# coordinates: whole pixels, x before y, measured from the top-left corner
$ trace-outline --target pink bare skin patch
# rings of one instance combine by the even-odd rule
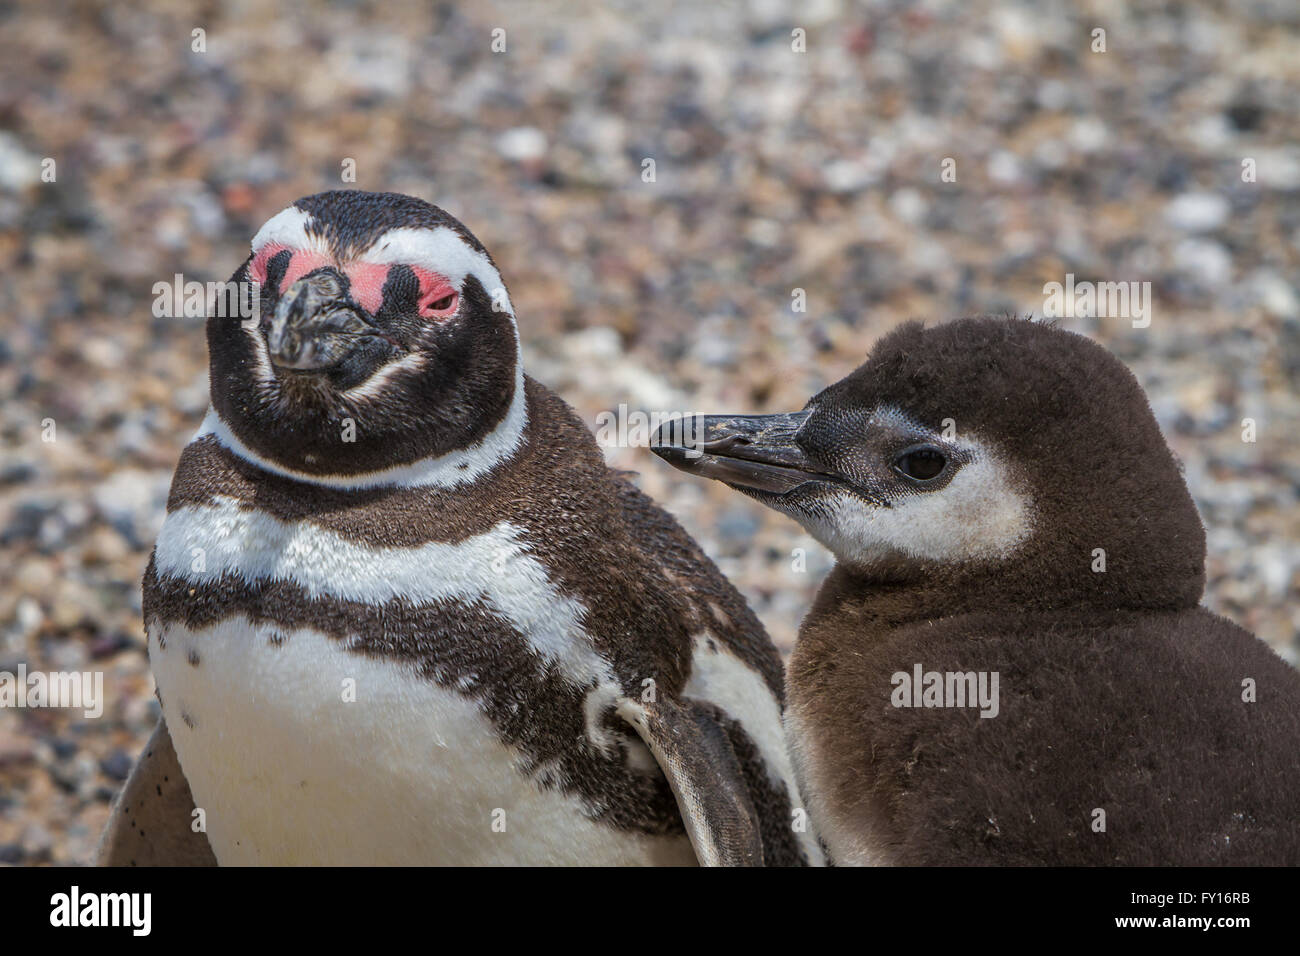
[[[284,275],[275,291],[278,295],[304,275],[324,266],[339,268],[349,279],[351,297],[373,316],[382,306],[384,289],[392,264],[353,262],[341,267],[329,256],[314,250],[293,250]],[[418,312],[424,318],[441,318],[455,313],[459,297],[456,288],[443,276],[419,266],[410,266],[419,283]],[[269,261],[288,247],[271,243],[256,254],[250,266],[251,277],[260,284],[265,285]]]
[[[456,289],[445,277],[419,266],[410,266],[419,281],[419,291],[418,310],[421,317],[440,318],[456,313],[459,297]]]
[[[376,314],[382,306],[383,298],[383,291],[391,265],[358,262],[350,264],[342,270],[349,278],[351,296],[371,315]]]
[[[265,285],[268,262],[286,248],[283,244],[269,244],[255,255],[250,265],[249,270],[251,277],[260,285]]]

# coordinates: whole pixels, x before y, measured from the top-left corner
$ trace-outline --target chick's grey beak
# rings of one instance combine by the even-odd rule
[[[281,368],[308,371],[323,369],[338,364],[368,336],[377,331],[345,294],[342,275],[327,267],[296,280],[279,299],[266,337],[271,361]]]
[[[655,434],[651,447],[656,454],[680,470],[721,481],[730,485],[781,494],[807,482],[832,478],[816,467],[795,441],[795,435],[811,413],[805,411],[787,414],[752,416],[696,416],[666,423]]]

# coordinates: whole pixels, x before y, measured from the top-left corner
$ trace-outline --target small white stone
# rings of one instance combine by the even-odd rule
[[[1226,221],[1230,211],[1230,206],[1226,198],[1216,193],[1200,192],[1196,193],[1185,193],[1172,200],[1165,208],[1165,220],[1174,228],[1188,232],[1204,232],[1216,229]]]
[[[1003,183],[1015,183],[1023,180],[1023,172],[1021,163],[1015,155],[1005,150],[997,150],[989,158],[987,164],[987,174],[993,181]]]
[[[534,127],[516,127],[506,131],[499,136],[496,143],[498,151],[504,158],[517,162],[522,162],[539,159],[546,154],[547,141],[543,132]]]
[[[1068,136],[1071,145],[1080,152],[1085,153],[1095,152],[1105,147],[1109,139],[1109,135],[1106,125],[1095,117],[1088,117],[1077,120],[1071,127]]]
[[[1246,158],[1253,158],[1255,162],[1256,175],[1258,183],[1268,188],[1286,190],[1300,188],[1300,151],[1292,149],[1278,148],[1271,148],[1254,151],[1246,150]]]
[[[1268,313],[1281,318],[1292,318],[1300,314],[1300,302],[1292,286],[1275,273],[1265,270],[1259,270],[1253,276],[1251,282],[1256,299]]]
[[[891,209],[900,220],[910,225],[917,225],[923,220],[928,210],[928,204],[917,190],[910,188],[905,188],[897,191],[890,200]]]
[[[1232,269],[1232,260],[1227,250],[1219,243],[1202,239],[1187,239],[1177,244],[1174,250],[1174,257],[1177,268],[1182,272],[1192,276],[1210,285],[1220,285],[1231,279]]]
[[[0,132],[0,191],[17,192],[39,182],[41,173],[40,158],[28,151],[12,133]]]
[[[860,162],[848,160],[838,160],[828,164],[823,171],[823,178],[828,189],[833,192],[840,193],[855,192],[871,184],[872,178],[868,169]]]

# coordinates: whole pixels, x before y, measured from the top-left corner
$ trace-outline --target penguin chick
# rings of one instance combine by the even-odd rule
[[[790,667],[787,728],[806,799],[835,863],[934,864],[1172,865],[1300,863],[1300,676],[1252,634],[1198,606],[1205,581],[1205,534],[1179,468],[1132,373],[1104,348],[1077,334],[1029,321],[975,317],[929,328],[911,322],[879,341],[864,365],[790,415],[704,417],[691,435],[661,434],[658,454],[683,470],[719,480],[792,517],[836,554],[837,562],[802,624]]]

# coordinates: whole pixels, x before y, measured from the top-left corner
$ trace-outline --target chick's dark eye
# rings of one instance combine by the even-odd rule
[[[905,476],[917,481],[929,481],[938,476],[943,470],[947,461],[943,453],[934,448],[925,447],[911,449],[900,455],[894,462],[895,469]]]

